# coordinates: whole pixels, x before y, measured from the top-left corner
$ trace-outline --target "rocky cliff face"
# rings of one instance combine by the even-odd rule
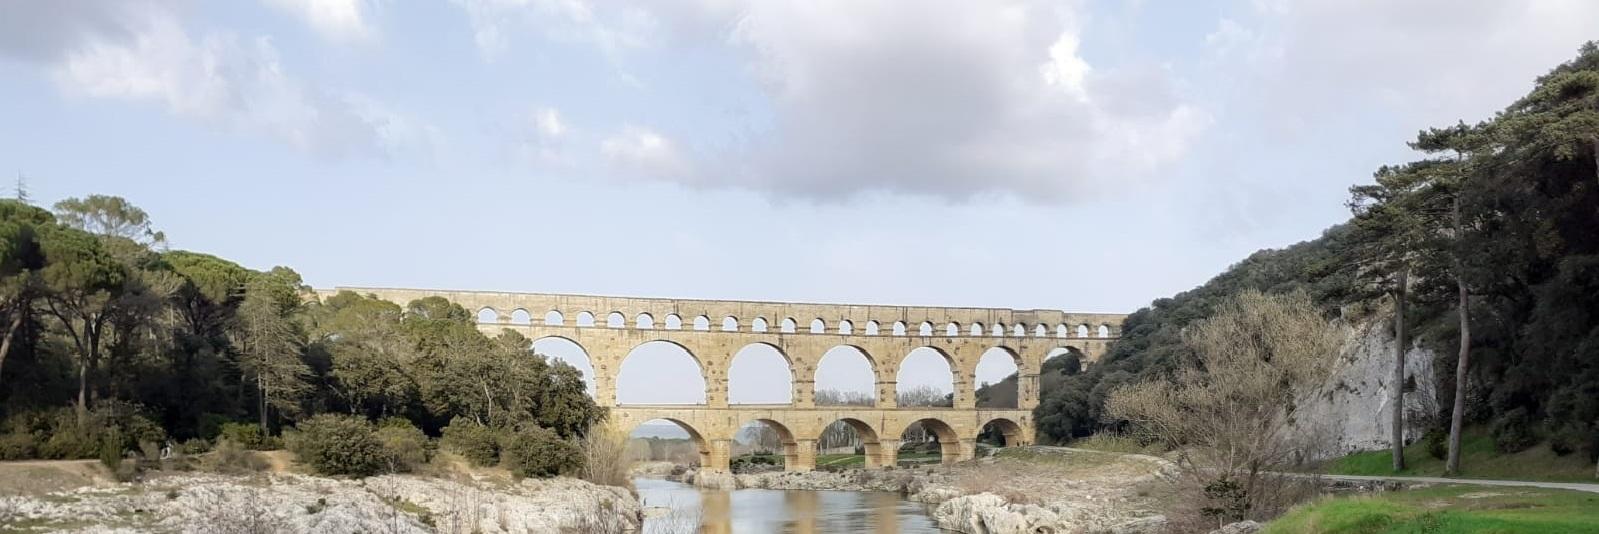
[[[1392,387],[1413,387],[1405,395],[1406,442],[1414,442],[1428,426],[1425,419],[1438,412],[1433,377],[1433,351],[1413,345],[1406,353],[1406,384],[1393,384],[1394,341],[1388,312],[1380,311],[1373,318],[1362,321],[1353,328],[1343,347],[1332,379],[1320,389],[1306,396],[1301,407],[1306,426],[1324,429],[1322,456],[1333,457],[1356,451],[1388,448],[1393,407],[1391,400]]]

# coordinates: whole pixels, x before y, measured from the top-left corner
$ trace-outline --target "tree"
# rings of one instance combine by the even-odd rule
[[[64,225],[98,235],[121,237],[147,246],[162,245],[166,241],[164,233],[153,229],[147,213],[121,197],[95,194],[82,199],[70,198],[59,201],[54,206],[58,220]]]
[[[897,405],[903,407],[949,407],[953,405],[952,398],[949,394],[943,393],[934,386],[926,385],[922,385],[898,391],[896,395]]]
[[[1184,363],[1170,379],[1152,379],[1117,388],[1109,396],[1106,407],[1111,416],[1129,421],[1136,436],[1174,449],[1185,476],[1206,494],[1203,499],[1217,506],[1220,522],[1273,516],[1284,503],[1275,500],[1285,477],[1274,474],[1311,456],[1320,432],[1296,421],[1296,408],[1305,392],[1327,382],[1344,336],[1343,328],[1327,321],[1303,291],[1277,296],[1249,290],[1221,302],[1212,315],[1193,324],[1182,337],[1198,358]]]
[[[107,323],[113,316],[117,299],[121,297],[128,275],[123,265],[107,254],[96,237],[76,229],[57,227],[41,234],[41,248],[46,262],[40,276],[45,291],[43,300],[48,313],[57,319],[75,347],[74,360],[77,368],[78,388],[76,407],[78,424],[86,423],[91,375],[99,363]]]
[[[258,423],[264,434],[268,432],[269,414],[272,410],[290,416],[298,414],[300,400],[309,389],[310,369],[301,358],[306,337],[294,317],[302,305],[299,297],[300,277],[291,270],[279,267],[270,272],[256,275],[247,286],[244,298],[234,319],[233,338],[239,354],[239,366],[246,379],[254,383],[257,396]]]
[[[34,313],[34,304],[41,290],[38,272],[44,265],[44,257],[37,237],[42,228],[53,224],[53,217],[47,212],[18,200],[0,200],[0,326],[4,330],[0,335],[0,372],[20,328]]]

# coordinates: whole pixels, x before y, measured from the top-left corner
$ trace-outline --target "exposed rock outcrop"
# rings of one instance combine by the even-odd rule
[[[1302,417],[1308,424],[1325,428],[1318,440],[1323,444],[1319,456],[1332,457],[1356,451],[1382,449],[1390,445],[1392,406],[1392,388],[1407,386],[1393,383],[1394,340],[1390,324],[1392,312],[1378,309],[1371,318],[1360,322],[1345,341],[1333,378],[1326,385],[1305,397],[1305,402],[1300,406]],[[1427,421],[1409,415],[1436,413],[1437,405],[1433,376],[1433,351],[1413,345],[1406,353],[1406,377],[1414,389],[1406,393],[1407,439],[1413,442],[1426,429]]]

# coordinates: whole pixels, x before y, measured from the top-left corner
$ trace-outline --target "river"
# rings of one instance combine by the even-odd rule
[[[939,531],[924,505],[905,500],[898,493],[886,492],[815,491],[754,489],[726,490],[699,489],[686,484],[653,478],[636,478],[634,482],[644,507],[669,507],[672,513],[647,517],[643,534],[738,533],[791,533],[800,534],[823,533],[935,533]]]

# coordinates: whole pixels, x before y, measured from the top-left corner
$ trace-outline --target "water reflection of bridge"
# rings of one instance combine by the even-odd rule
[[[852,426],[864,442],[867,466],[894,466],[902,431],[918,422],[939,440],[945,462],[971,458],[978,434],[990,423],[1002,434],[1007,445],[1033,442],[1031,411],[1038,403],[1039,370],[1050,353],[1062,348],[1079,352],[1087,363],[1096,360],[1119,334],[1123,315],[1078,313],[1048,310],[851,305],[667,299],[377,288],[340,288],[404,304],[423,297],[440,296],[479,314],[479,329],[492,334],[508,328],[535,340],[558,336],[581,347],[593,368],[596,402],[611,408],[612,419],[628,429],[652,419],[664,419],[682,426],[699,448],[702,467],[726,471],[736,433],[746,422],[759,421],[771,426],[781,437],[788,470],[809,470],[815,466],[815,444],[823,429],[837,420]],[[652,342],[668,342],[685,350],[698,364],[706,388],[704,405],[617,405],[615,383],[623,362],[636,347]],[[727,373],[736,353],[753,343],[771,346],[785,359],[792,379],[792,403],[782,405],[729,405]],[[872,367],[877,391],[875,406],[817,406],[812,402],[816,370],[824,353],[840,345],[858,349]],[[933,349],[949,364],[954,384],[952,408],[896,407],[897,375],[903,358],[919,348]],[[1007,410],[976,407],[976,367],[984,352],[1001,348],[1016,363],[1018,405]]]

